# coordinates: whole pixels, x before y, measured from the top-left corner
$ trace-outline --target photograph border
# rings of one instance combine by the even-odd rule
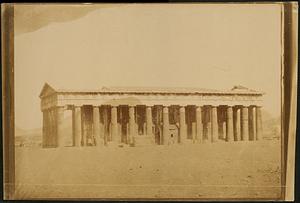
[[[294,200],[295,166],[296,121],[297,103],[297,67],[298,63],[297,59],[298,51],[297,45],[298,15],[298,6],[297,2],[288,2],[284,3],[274,2],[270,4],[282,4],[283,8],[281,24],[282,32],[282,42],[281,87],[281,179],[282,191],[280,200]],[[1,25],[2,31],[1,35],[2,45],[2,124],[3,128],[2,132],[3,162],[3,197],[6,201],[15,199],[14,193],[15,189],[15,170],[14,117],[14,65],[14,4],[9,3],[1,5]],[[233,198],[229,199],[223,198],[210,199],[196,198],[103,198],[99,199],[91,198],[87,200],[177,200],[245,200],[241,198]],[[263,200],[262,198],[254,198],[246,200]],[[66,200],[72,200],[70,197]],[[269,200],[267,197],[263,199]]]

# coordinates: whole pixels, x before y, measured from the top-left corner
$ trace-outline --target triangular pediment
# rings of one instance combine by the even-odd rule
[[[235,91],[239,91],[244,92],[242,91],[256,92],[256,91],[243,86],[239,85],[235,86],[230,90]]]
[[[47,96],[48,95],[52,94],[56,92],[54,88],[52,87],[47,83],[45,83],[39,96],[40,98],[43,97]]]

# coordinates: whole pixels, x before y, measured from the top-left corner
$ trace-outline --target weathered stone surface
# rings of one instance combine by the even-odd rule
[[[211,131],[212,129],[211,134],[211,142],[218,142],[218,121],[217,112],[217,108],[216,106],[212,106],[211,109]]]
[[[198,106],[196,108],[196,141],[197,139],[198,143],[202,143],[203,137],[203,131],[202,116],[202,107]]]
[[[147,107],[146,108],[146,134],[150,136],[153,136],[153,132],[152,131],[153,127],[152,114],[152,110],[150,106],[149,106]]]
[[[256,140],[261,140],[263,131],[262,122],[262,117],[261,108],[263,107],[257,106],[256,109]]]
[[[168,107],[164,107],[163,110],[163,142],[164,146],[166,144],[168,144],[170,133],[169,132],[169,111]]]
[[[98,106],[94,106],[93,109],[93,135],[96,141],[96,145],[99,146],[101,146],[101,143],[100,138],[101,140],[100,133],[100,113],[99,108]]]
[[[248,107],[243,107],[242,110],[242,131],[241,129],[242,133],[242,140],[244,141],[248,141],[249,139],[249,128],[248,113]]]
[[[78,146],[77,147],[81,146],[82,133],[81,130],[81,107],[74,107],[73,114],[73,130],[74,142],[74,146]]]
[[[111,111],[111,141],[113,142],[117,142],[118,138],[117,140],[118,134],[118,130],[117,115],[117,108],[116,106],[112,106]]]
[[[180,119],[179,126],[180,124],[179,130],[180,130],[179,134],[180,138],[179,141],[180,139],[180,143],[185,143],[187,138],[187,132],[186,123],[185,112],[185,108],[186,107],[182,106],[180,108]]]
[[[133,141],[133,136],[137,134],[136,132],[135,117],[135,110],[133,106],[130,106],[129,109],[129,136],[128,134],[129,138],[129,144],[133,144],[134,140]]]
[[[57,146],[59,147],[63,147],[64,145],[63,135],[64,131],[63,132],[62,124],[64,117],[64,108],[62,107],[57,107],[56,110],[56,121],[57,135],[56,133],[57,141]]]
[[[227,129],[226,134],[226,141],[229,141],[227,142],[233,141],[233,110],[231,106],[227,107],[227,124],[226,131]]]

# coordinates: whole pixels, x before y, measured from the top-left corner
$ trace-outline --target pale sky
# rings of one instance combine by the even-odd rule
[[[58,87],[74,89],[95,89],[105,86],[155,86],[178,87],[193,87],[219,89],[229,89],[236,85],[240,85],[265,92],[264,109],[275,116],[280,116],[280,68],[281,64],[280,11],[280,4],[225,4],[153,4],[129,4],[131,5],[114,6],[97,9],[93,9],[81,16],[68,21],[59,22],[59,20],[48,23],[30,32],[19,33],[15,37],[15,100],[16,126],[25,129],[41,127],[42,123],[42,114],[40,110],[40,100],[38,96],[45,82]],[[33,21],[40,16],[32,16]]]

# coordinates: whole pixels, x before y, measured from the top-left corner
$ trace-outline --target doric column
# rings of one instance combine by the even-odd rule
[[[163,143],[164,145],[168,144],[169,140],[169,108],[166,106],[164,106],[163,109]]]
[[[262,117],[261,106],[257,106],[256,109],[256,140],[261,140],[262,138],[263,129],[262,126]]]
[[[56,117],[55,115],[56,121],[56,128],[57,132],[56,130],[57,143],[57,147],[63,147],[64,145],[64,140],[63,138],[64,134],[62,124],[63,124],[64,116],[64,107],[56,107]]]
[[[152,130],[153,126],[152,115],[152,110],[151,106],[147,106],[146,109],[146,134],[150,136],[154,135],[153,134]]]
[[[49,147],[53,146],[53,141],[52,141],[54,136],[53,123],[52,119],[51,118],[51,109],[47,109],[43,111],[43,147]]]
[[[133,144],[133,136],[137,135],[136,134],[135,121],[135,107],[133,106],[129,106],[129,132],[128,137],[130,145],[131,144]]]
[[[253,118],[252,122],[252,126],[253,136],[253,140],[256,140],[257,135],[256,134],[256,109],[254,105],[252,108],[252,120]]]
[[[93,106],[93,135],[96,140],[96,145],[99,146],[103,145],[103,142],[101,142],[100,133],[100,110],[98,106]]]
[[[250,106],[248,109],[249,113],[249,140],[256,140],[256,121],[255,110],[254,106]]]
[[[235,107],[234,110],[233,114],[234,112],[234,140],[237,141],[241,140],[241,123],[240,116],[241,112],[240,114],[240,109],[237,107]]]
[[[50,141],[51,137],[51,125],[50,121],[51,123],[50,117],[50,113],[49,109],[47,109],[46,114],[46,124],[47,122],[46,127],[46,136],[47,134],[46,139],[46,147],[52,146],[51,145],[51,139]]]
[[[187,138],[186,122],[185,113],[185,107],[183,106],[180,107],[179,115],[180,119],[179,117],[179,127],[180,125],[179,129],[180,143],[185,143],[185,142]]]
[[[226,121],[227,123],[226,130],[226,141],[231,142],[229,141],[233,141],[233,110],[231,106],[228,106],[227,109],[227,114],[226,119],[227,117]]]
[[[200,144],[201,142],[202,144],[203,136],[203,131],[202,116],[202,107],[198,106],[196,108],[196,138]]]
[[[57,112],[56,107],[53,107],[51,110],[51,114],[52,130],[51,137],[52,141],[52,145],[53,147],[57,147],[58,140],[57,131]]]
[[[85,106],[82,106],[81,111],[82,115],[81,113],[81,118],[82,132],[81,130],[82,135],[81,142],[81,146],[87,146],[87,140],[86,125],[86,112],[87,110]]]
[[[218,140],[218,121],[217,112],[217,108],[216,106],[212,106],[211,109],[211,142],[217,142]]]
[[[75,106],[72,112],[73,120],[73,134],[74,146],[78,147],[81,146],[81,139],[82,135],[81,126],[82,122],[81,124],[81,107],[77,106]]]
[[[109,139],[109,132],[110,134],[109,129],[110,131],[109,124],[109,117],[108,119],[109,111],[108,106],[102,106],[101,109],[102,109],[103,119],[103,135],[102,135],[103,137],[102,138],[104,142],[104,146],[105,144],[106,146]]]
[[[47,114],[47,110],[43,110],[43,121],[42,136],[42,146],[43,148],[47,147],[48,143],[47,145],[47,139],[49,135],[48,130]]]
[[[112,106],[111,109],[111,140],[112,142],[116,142],[118,140],[117,136],[118,138],[118,130],[117,115],[117,106]]]
[[[204,112],[203,123],[203,129],[204,129],[203,131],[204,135],[203,135],[204,137],[203,142],[206,142],[211,140],[211,110],[210,112],[211,108],[210,106],[204,106],[203,108]]]
[[[56,131],[55,126],[54,111],[53,109],[49,109],[48,112],[48,122],[49,120],[48,129],[48,134],[49,132],[48,141],[48,147],[54,147],[56,142]]]
[[[248,114],[248,107],[244,106],[242,108],[242,140],[244,141],[248,141],[249,139],[249,129]]]

